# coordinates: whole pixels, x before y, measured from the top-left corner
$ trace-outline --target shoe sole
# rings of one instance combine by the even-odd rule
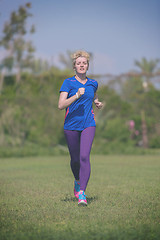
[[[78,203],[78,206],[87,206],[87,203],[83,201],[82,201]]]

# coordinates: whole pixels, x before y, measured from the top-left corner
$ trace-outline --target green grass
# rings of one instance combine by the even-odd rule
[[[73,178],[69,164],[69,156],[57,157],[40,157],[18,158],[10,158],[0,159],[0,240],[52,240],[50,239],[63,240],[104,240],[160,240],[160,160],[159,156],[95,156],[91,155],[91,163],[92,169],[91,176],[86,192],[88,199],[88,207],[78,207],[77,202],[73,195]]]

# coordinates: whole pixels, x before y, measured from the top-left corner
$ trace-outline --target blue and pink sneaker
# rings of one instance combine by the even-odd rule
[[[78,205],[88,206],[87,205],[87,201],[86,196],[84,191],[80,191],[79,194],[78,201]]]
[[[74,194],[77,199],[79,196],[80,186],[80,182],[75,180],[74,185]]]

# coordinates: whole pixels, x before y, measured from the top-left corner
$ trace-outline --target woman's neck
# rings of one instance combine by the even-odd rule
[[[86,74],[82,74],[76,73],[75,78],[76,76],[77,80],[82,81],[86,81]]]

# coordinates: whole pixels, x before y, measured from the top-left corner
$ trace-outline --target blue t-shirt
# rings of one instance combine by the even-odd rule
[[[66,108],[66,112],[65,116],[64,127],[65,130],[76,130],[81,131],[88,127],[92,126],[96,126],[94,114],[92,104],[94,97],[94,93],[97,91],[98,85],[97,81],[93,80],[94,79],[87,78],[87,82],[84,84],[80,83],[74,76],[72,77],[64,80],[64,81],[60,89],[60,92],[68,92],[68,97],[66,98],[69,98],[76,94],[79,88],[85,88],[85,93],[80,98],[73,102],[70,106]]]

